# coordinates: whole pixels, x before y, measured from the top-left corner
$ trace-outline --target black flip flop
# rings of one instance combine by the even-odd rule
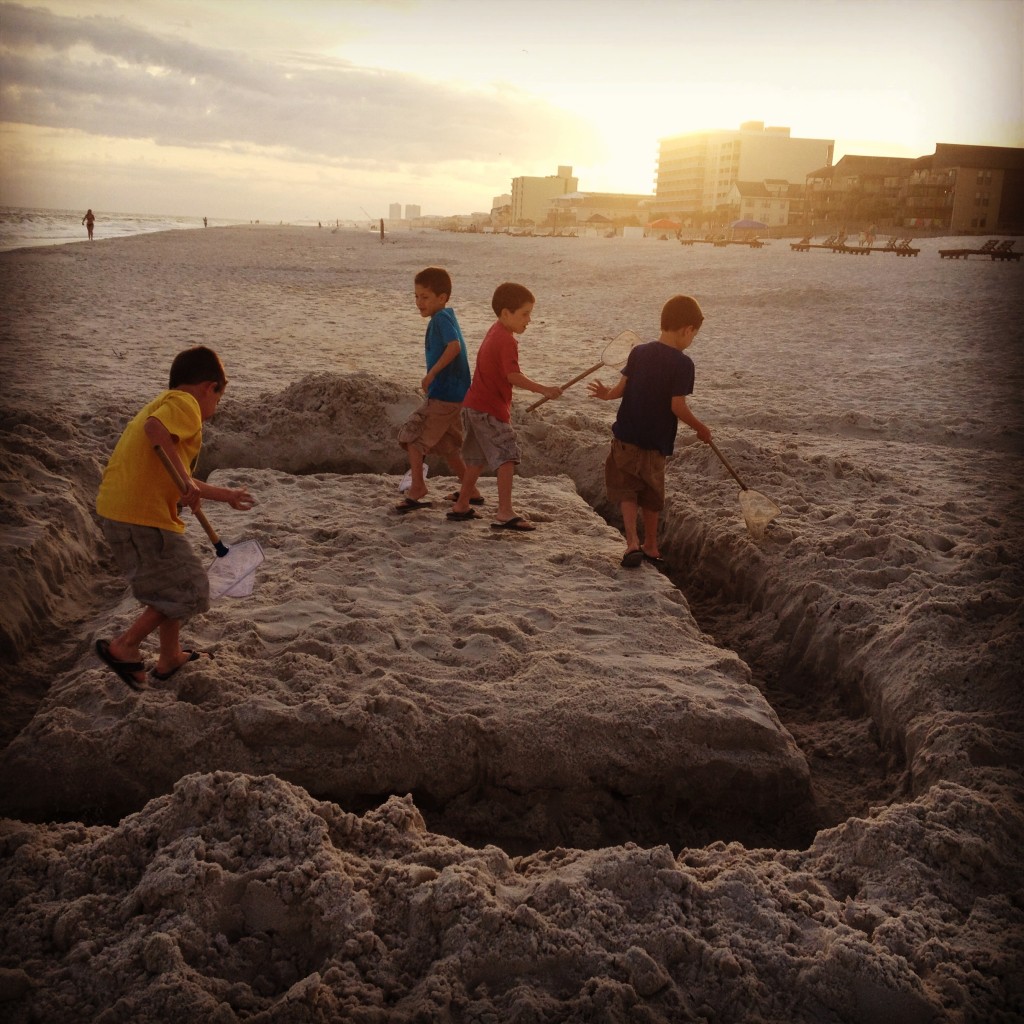
[[[134,677],[134,673],[146,670],[143,662],[137,661],[133,662],[123,661],[117,658],[110,651],[109,641],[100,639],[95,642],[95,649],[98,657],[130,688],[137,692],[141,692],[145,687]]]
[[[208,653],[187,649],[183,652],[189,655],[186,661],[174,669],[169,672],[161,673],[155,668],[150,671],[150,675],[155,679],[164,682],[173,677],[184,665],[198,660],[203,657],[213,660],[213,655]]]
[[[481,506],[485,504],[485,499],[481,496],[469,498],[469,504],[476,506]],[[459,499],[459,492],[453,492],[446,496],[446,500],[454,503]]]
[[[506,530],[514,532],[531,532],[535,530],[536,526],[528,521],[519,516],[513,516],[512,518],[503,522],[491,522],[491,529],[500,530]]]
[[[652,556],[643,551],[643,559],[660,571],[667,571],[669,567],[667,562],[660,556]]]
[[[402,515],[418,510],[432,507],[432,503],[428,501],[423,501],[407,498],[400,503],[394,506],[395,513]]]
[[[640,550],[627,551],[623,556],[620,565],[625,568],[637,568],[644,562],[644,553]]]
[[[480,518],[472,508],[466,511],[449,511],[446,515],[446,519],[453,521],[465,521]]]

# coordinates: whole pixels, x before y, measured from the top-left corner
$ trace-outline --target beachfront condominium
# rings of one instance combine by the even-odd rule
[[[803,185],[808,174],[832,162],[835,140],[791,138],[789,127],[766,127],[762,121],[744,122],[738,130],[691,133],[660,139],[656,180],[656,197],[651,206],[653,216],[669,216],[684,222],[714,219],[716,211],[728,212],[733,201],[733,186],[738,182],[782,181]]]
[[[400,203],[391,203],[389,206],[389,211],[388,218],[391,220],[402,220],[402,208]]]
[[[557,197],[578,191],[578,179],[572,176],[572,166],[559,166],[556,175],[541,177],[522,176],[512,179],[511,208],[511,226],[525,226],[543,223],[548,216],[551,200]]]

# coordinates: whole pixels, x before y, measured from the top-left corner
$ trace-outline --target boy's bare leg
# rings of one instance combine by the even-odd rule
[[[452,511],[465,513],[470,510],[470,498],[478,494],[476,487],[477,481],[484,468],[482,464],[467,465],[463,463],[463,471],[460,477],[460,489],[458,497],[452,507]],[[456,468],[452,463],[452,469]]]
[[[659,512],[646,509],[642,511],[642,518],[644,526],[644,540],[643,549],[647,555],[653,558],[661,558],[658,543],[658,530]]]
[[[192,655],[182,650],[180,643],[180,636],[181,620],[165,618],[160,627],[160,652],[155,669],[162,674],[172,673],[190,660]]]
[[[638,535],[637,528],[638,502],[634,501],[624,500],[620,504],[627,547],[627,553],[640,550],[641,546]]]
[[[149,606],[145,606],[144,610],[125,632],[109,642],[109,651],[112,656],[120,661],[133,662],[142,662],[141,643],[166,620],[166,615]],[[133,673],[133,677],[141,684],[145,682],[145,671]]]
[[[159,633],[160,641],[160,652],[156,666],[156,670],[162,673],[170,672],[184,663],[188,656],[183,653],[180,646],[180,631],[181,621],[176,619],[166,619],[161,625]]]
[[[411,474],[411,485],[407,493],[408,499],[418,500],[424,497],[428,492],[423,472],[424,462],[424,453],[415,446],[410,444],[407,450],[408,451]]]
[[[495,517],[498,522],[505,522],[513,518],[516,514],[512,506],[512,494],[515,463],[510,461],[500,465],[496,471],[497,485],[498,506]]]
[[[460,490],[467,472],[467,467],[460,454],[452,454],[447,457],[447,461],[450,468],[460,481]],[[474,486],[472,492],[466,497],[470,498],[479,498],[480,494],[475,485],[480,473],[479,468],[473,482]]]

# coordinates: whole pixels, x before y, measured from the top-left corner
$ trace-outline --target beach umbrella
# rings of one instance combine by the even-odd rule
[[[766,223],[751,219],[741,219],[732,223],[731,226],[734,229],[742,229],[763,230],[769,228]]]
[[[648,223],[646,227],[657,230],[676,230],[682,227],[680,223],[667,218],[663,218]]]

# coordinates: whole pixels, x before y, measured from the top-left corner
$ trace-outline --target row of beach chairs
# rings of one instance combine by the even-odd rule
[[[1014,251],[1015,241],[1011,239],[1002,241],[995,239],[990,239],[979,248],[965,248],[942,250],[938,251],[941,259],[966,259],[973,255],[985,256],[994,261],[1019,261],[1024,254]]]
[[[791,250],[805,252],[813,248],[820,249],[828,249],[834,252],[857,255],[867,255],[874,251],[885,252],[893,252],[900,256],[917,256],[921,249],[912,247],[912,237],[901,238],[894,235],[882,246],[864,246],[847,244],[847,235],[842,233],[827,237],[822,243],[812,243],[810,236],[806,236],[796,243],[790,243]]]

